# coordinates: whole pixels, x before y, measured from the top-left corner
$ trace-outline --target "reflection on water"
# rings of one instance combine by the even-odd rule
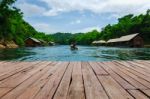
[[[78,52],[78,50],[71,50],[72,54],[77,54]]]
[[[77,50],[71,51],[69,47],[70,46],[53,46],[51,47],[45,47],[27,48],[9,49],[1,49],[0,52],[0,60],[11,60],[28,61],[44,60],[47,61],[102,61],[119,60],[132,60],[139,59],[146,60],[150,59],[150,48],[143,48],[139,49],[133,48],[122,48],[104,47],[99,47],[83,46],[79,46],[79,50]]]
[[[22,57],[24,57],[29,55],[33,55],[36,53],[34,52],[27,51],[22,48],[18,49],[1,49],[0,52],[0,60],[16,60]]]

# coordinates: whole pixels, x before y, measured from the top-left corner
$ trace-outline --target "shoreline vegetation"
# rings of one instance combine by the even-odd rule
[[[103,40],[108,41],[109,39],[118,38],[125,35],[129,35],[135,33],[140,33],[140,34],[143,39],[145,44],[144,43],[145,46],[150,45],[150,10],[146,10],[148,11],[144,14],[136,15],[130,14],[118,19],[118,23],[114,24],[109,24],[103,28],[102,29],[101,31],[94,30],[86,33],[74,33],[76,34],[68,33],[61,33],[61,32],[53,34],[54,33],[47,33],[39,32],[36,30],[28,23],[23,19],[23,12],[21,12],[21,10],[13,6],[13,4],[17,1],[15,0],[1,0],[0,3],[0,48],[16,48],[20,47],[25,46],[25,40],[30,37],[42,40],[46,42],[54,42],[57,44],[63,45],[67,45],[71,43],[72,42],[77,42],[78,45],[91,45],[93,41],[99,40]]]

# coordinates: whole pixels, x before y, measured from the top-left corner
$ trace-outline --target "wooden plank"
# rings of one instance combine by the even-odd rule
[[[69,86],[71,82],[71,76],[73,68],[75,63],[73,62],[71,62],[68,67],[63,77],[57,90],[55,93],[54,98],[52,99],[67,99],[67,95],[69,88]]]
[[[60,66],[60,62],[56,62],[52,64],[49,65],[53,66],[47,71],[49,72],[47,72],[40,78],[34,83],[30,86],[21,94],[16,98],[18,99],[33,99],[36,95],[41,89],[42,88],[43,88],[46,83],[47,83],[49,79],[56,71]]]
[[[11,88],[0,88],[0,98],[11,90]]]
[[[67,99],[85,99],[84,89],[83,80],[82,75],[83,77],[81,69],[81,62],[76,62],[76,63],[73,69],[72,76],[72,82],[71,82],[68,94]]]
[[[0,82],[0,87],[8,87],[6,88],[11,87],[15,87],[30,77],[36,73],[40,71],[49,64],[52,62],[45,62],[43,65],[42,61],[40,64],[36,65],[32,65],[31,68],[29,68],[21,72],[17,73],[14,75]]]
[[[39,63],[39,62],[30,63],[22,64],[22,61],[18,66],[17,64],[18,68],[16,69],[14,69],[10,71],[5,72],[1,74],[0,75],[0,81],[5,79],[9,77],[10,76],[14,75],[15,74],[28,68],[31,68],[31,66]],[[19,66],[20,66],[20,67],[19,68]]]
[[[108,99],[108,95],[107,97],[106,93],[103,88],[96,76],[93,71],[89,64],[85,62],[83,62],[82,65],[83,78],[84,82],[86,97],[88,99]]]
[[[109,96],[109,98],[114,99],[133,99],[133,97],[124,89],[110,76],[98,76],[99,79],[106,91]]]
[[[108,75],[108,74],[102,67],[98,66],[99,65],[95,62],[89,62],[89,63],[93,69],[96,74],[99,75]]]
[[[146,73],[148,72],[143,71],[143,68],[142,70],[138,68],[137,67],[137,66],[131,64],[123,61],[122,62],[118,61],[116,61],[116,62],[125,66],[138,72],[143,74],[147,76],[149,76],[150,74]]]
[[[105,62],[71,62],[69,65],[69,62],[51,62],[53,63],[47,62],[10,62],[2,61],[0,64],[0,69],[2,69],[0,73],[0,80],[0,99],[86,99],[84,98],[91,99],[123,99],[125,98],[132,99],[133,97],[137,99],[150,99],[150,67],[147,61],[123,62],[125,61]]]
[[[21,70],[26,70],[24,69],[33,68],[30,66],[37,64],[37,62],[32,63],[28,63],[28,62],[24,64],[24,61],[23,63],[21,62],[17,65],[15,65],[19,67],[18,68],[14,67],[13,70],[11,65],[9,65],[8,69],[9,67],[8,72],[6,69],[6,72],[0,74],[0,81],[1,81],[19,72],[21,72]],[[12,69],[10,72],[9,69]]]
[[[137,60],[135,61],[142,62],[149,64],[148,66],[150,66],[150,61],[148,60]]]
[[[98,62],[99,66],[103,67],[111,76],[113,78],[125,89],[137,89],[135,87],[128,82],[123,78],[116,73],[110,68],[106,65],[109,65],[105,62]]]
[[[150,82],[150,76],[148,75],[144,75],[144,74],[139,72],[134,69],[132,69],[125,65],[123,65],[117,62],[114,63],[120,66],[120,67],[138,76],[144,79],[145,79],[145,80]]]
[[[147,90],[142,90],[142,92],[143,92],[148,96],[149,96],[150,99],[150,89]]]
[[[19,63],[21,62],[6,62],[2,64],[1,63],[0,70],[0,74],[15,68],[20,64],[25,63],[23,62]]]
[[[13,62],[11,63],[10,63],[6,65],[1,66],[0,71],[0,80],[3,80],[5,77],[5,75],[11,73],[11,71],[15,71],[17,68],[18,67],[23,64],[27,64],[28,63],[24,63],[20,62],[22,63],[14,64]],[[4,76],[4,77],[3,78],[3,76]],[[7,77],[7,76],[6,75],[6,77]]]
[[[22,83],[18,86],[12,90],[7,94],[0,99],[16,99],[16,97],[17,97],[27,89],[25,88],[27,88],[35,82],[47,72],[51,67],[52,66],[48,66],[46,67],[31,77]]]
[[[148,61],[138,60],[134,60],[133,62],[144,65],[148,65],[146,66],[150,67],[150,63],[146,62]]]
[[[129,75],[131,77],[145,86],[149,88],[146,89],[150,88],[150,82],[149,82],[146,80],[138,76],[133,73],[130,72],[123,68],[122,69],[119,63],[118,65],[114,65],[116,69],[117,68],[118,69],[127,75]]]
[[[4,65],[4,61],[0,61],[0,67],[3,63]]]
[[[150,70],[150,64],[144,61],[135,61],[136,63],[141,64],[147,68],[149,68]]]
[[[128,90],[130,94],[131,94],[137,99],[149,99],[149,98],[138,90]]]
[[[111,62],[107,62],[109,67],[119,75],[130,83],[135,87],[138,89],[146,89],[148,88],[137,81],[133,78],[119,70],[120,69],[115,68],[115,64],[114,64]]]
[[[37,99],[52,99],[53,96],[55,92],[59,85],[64,73],[65,73],[66,68],[67,68],[69,63],[67,62],[63,62],[63,64],[62,62],[60,66],[59,64],[60,68],[55,72],[55,74],[51,76],[49,80],[45,85],[34,98]]]
[[[21,67],[20,65],[23,64],[28,64],[28,62],[7,62],[1,66],[0,69],[0,74],[13,71],[14,70]],[[30,63],[31,63],[31,62],[30,61]]]
[[[146,72],[146,73],[150,74],[150,70],[149,66],[143,65],[135,62],[129,61],[130,64],[134,65],[139,68],[143,70],[142,71]]]
[[[8,65],[9,64],[13,64],[15,62],[11,62],[1,61],[0,64],[0,69],[3,67]],[[0,71],[1,73],[1,69]]]
[[[6,65],[6,66],[11,63],[12,65],[12,63],[16,63],[18,62],[10,61],[0,61],[1,63],[0,62],[0,67]]]

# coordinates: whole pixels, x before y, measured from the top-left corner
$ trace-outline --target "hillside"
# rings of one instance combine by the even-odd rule
[[[73,41],[75,41],[78,43],[76,44],[85,45],[90,45],[91,43],[92,42],[96,40],[106,40],[119,37],[125,35],[136,33],[140,33],[140,34],[144,39],[146,43],[146,44],[150,44],[150,10],[147,10],[146,14],[141,14],[136,16],[132,14],[130,14],[118,19],[118,23],[116,24],[109,24],[105,27],[103,28],[101,32],[94,30],[90,32],[84,33],[78,33],[74,34],[68,33],[54,33],[56,34],[48,33],[42,33],[37,31],[28,23],[23,19],[23,12],[21,12],[21,10],[13,6],[13,2],[14,3],[17,1],[15,0],[2,0],[0,3],[0,44],[2,44],[2,45],[7,41],[13,42],[20,46],[24,46],[25,45],[24,42],[28,37],[33,37],[35,38],[44,40],[48,42],[51,41],[53,41],[59,44],[69,44]]]

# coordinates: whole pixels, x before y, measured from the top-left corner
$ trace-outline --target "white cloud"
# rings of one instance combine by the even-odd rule
[[[52,28],[49,24],[45,23],[36,23],[32,25],[34,26],[32,27],[36,28],[37,31],[48,33],[56,32],[54,28]]]
[[[21,10],[25,15],[26,16],[30,16],[43,15],[43,14],[46,10],[46,9],[37,5],[31,4],[24,2],[22,3],[20,3],[16,5],[17,7],[21,9]]]
[[[39,0],[46,3],[49,7],[49,11],[45,12],[45,15],[50,16],[51,16],[57,15],[64,12],[77,11],[82,11],[86,10],[90,11],[94,13],[115,13],[122,14],[135,13],[139,13],[143,12],[149,8],[150,8],[150,0],[81,0],[83,1],[79,0],[62,0],[64,1],[60,0]]]
[[[34,16],[41,16],[44,18],[45,18],[44,16],[56,16],[62,13],[65,13],[75,11],[81,12],[81,14],[86,20],[90,20],[87,24],[91,24],[90,23],[91,20],[92,25],[94,25],[93,23],[94,23],[92,19],[91,18],[92,16],[93,20],[95,16],[100,17],[98,16],[102,16],[102,19],[96,20],[96,19],[94,20],[101,22],[101,21],[99,20],[109,20],[116,19],[127,14],[132,13],[134,14],[145,13],[147,9],[150,9],[150,0],[36,0],[38,1],[35,0],[35,2],[41,1],[47,5],[46,7],[37,5],[37,3],[28,3],[27,0],[18,0],[16,6],[22,10],[23,13],[24,11],[25,17],[31,17],[31,20],[33,15]],[[39,23],[31,24],[39,31],[40,31],[48,33],[53,32],[53,33],[61,31],[62,32],[71,32],[75,33],[80,32],[87,32],[96,29],[100,31],[100,26],[97,26],[97,23],[94,24],[96,25],[91,27],[86,27],[81,29],[80,26],[84,27],[81,25],[85,24],[85,21],[81,20],[80,19],[80,15],[77,19],[70,22],[69,23],[70,27],[69,25],[67,28],[64,26],[60,27],[59,25],[59,21],[57,24],[53,25],[49,23]],[[75,30],[75,29],[71,27],[73,25],[78,25],[78,29]],[[88,11],[89,11],[91,16],[89,19],[89,16],[85,13],[83,12]],[[65,22],[62,24],[68,24],[68,21]],[[35,20],[42,20],[37,18],[38,19],[32,19]],[[34,21],[28,20],[32,22],[30,23],[36,22]],[[66,16],[61,16],[64,18],[66,18]],[[45,17],[48,18],[49,19],[52,17]],[[106,22],[102,22],[103,23],[106,23],[107,21]],[[58,27],[57,25],[58,23]]]
[[[73,31],[71,32],[73,33],[77,33],[81,32],[84,33],[95,30],[100,31],[101,31],[100,27],[98,26],[91,26],[93,27],[88,27],[81,29]]]
[[[32,25],[34,26],[33,27],[37,29],[35,30],[39,30],[37,31],[48,33],[48,34],[51,33],[64,32],[65,33],[66,32],[77,33],[81,32],[84,33],[95,30],[100,31],[101,31],[100,27],[98,26],[93,26],[80,29],[76,29],[71,31],[72,30],[66,30],[68,31],[64,30],[61,30],[46,23],[36,23]]]

